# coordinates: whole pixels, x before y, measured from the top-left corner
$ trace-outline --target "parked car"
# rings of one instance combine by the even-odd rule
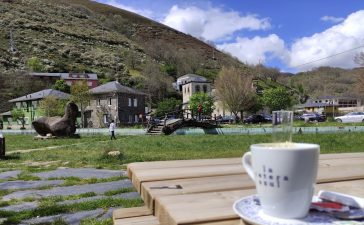
[[[340,122],[364,122],[364,112],[353,112],[349,113],[343,116],[335,117],[335,121]]]
[[[226,123],[235,122],[237,119],[235,115],[232,115],[228,116],[224,116],[218,117],[217,116],[216,121],[222,123]]]
[[[305,120],[306,122],[306,120],[311,121],[324,122],[326,120],[326,116],[316,113],[306,113],[301,116],[300,117],[301,120]]]
[[[254,123],[254,124],[258,123],[271,122],[272,120],[272,118],[267,116],[261,115],[250,115],[252,116],[248,116],[245,120],[244,118],[244,123]]]

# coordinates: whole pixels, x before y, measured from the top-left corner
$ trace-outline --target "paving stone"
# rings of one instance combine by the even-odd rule
[[[61,177],[70,177],[89,178],[107,178],[120,176],[124,176],[126,173],[125,171],[117,170],[94,169],[92,169],[94,168],[58,168],[57,170],[44,172],[34,173],[33,175],[40,177],[41,179],[45,179]]]
[[[3,207],[0,208],[1,211],[13,211],[18,212],[26,210],[31,210],[37,208],[38,206],[37,202],[25,202],[25,203]]]
[[[105,211],[102,209],[95,209],[97,210],[87,211],[83,211],[75,213],[69,214],[62,214],[54,216],[40,217],[22,221],[21,225],[27,225],[43,223],[50,223],[60,218],[64,221],[70,225],[76,225],[80,224],[80,221],[87,218],[94,218],[102,214]]]
[[[113,210],[114,212],[115,208],[109,208],[107,212],[105,213],[100,217],[99,216],[99,220],[103,220],[107,219],[112,218]],[[120,206],[119,208],[121,208]]]
[[[122,188],[128,188],[133,186],[130,180],[126,179],[125,180],[121,180],[110,182],[91,184],[83,185],[79,185],[64,187],[57,187],[45,190],[31,190],[17,191],[7,195],[3,196],[3,200],[18,199],[29,197],[33,197],[37,198],[53,196],[59,196],[76,195],[85,193],[90,192],[94,192],[97,194],[102,194],[107,191],[114,190]]]
[[[4,179],[17,178],[18,174],[22,173],[21,172],[21,170],[16,170],[12,171],[8,171],[0,173],[0,179]]]
[[[46,186],[55,186],[60,185],[64,183],[64,180],[47,180],[43,181],[9,181],[0,183],[0,190],[19,189],[25,189],[38,188]]]

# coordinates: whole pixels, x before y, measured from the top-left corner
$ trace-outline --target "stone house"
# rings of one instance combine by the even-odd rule
[[[146,108],[145,107],[145,100],[146,94],[132,88],[121,85],[118,81],[113,81],[89,90],[91,91],[92,97],[90,104],[86,109],[85,115],[86,123],[89,127],[93,127],[98,128],[103,127],[107,127],[111,120],[113,120],[119,125],[130,125],[137,124],[141,122],[141,117],[145,117]]]
[[[212,117],[219,116],[231,115],[232,114],[222,103],[216,96],[214,87],[210,81],[204,77],[194,74],[187,74],[182,76],[177,79],[176,83],[173,84],[177,91],[182,93],[183,104],[182,109],[189,109],[189,99],[194,93],[203,92],[213,97],[214,101],[214,110],[211,115]]]

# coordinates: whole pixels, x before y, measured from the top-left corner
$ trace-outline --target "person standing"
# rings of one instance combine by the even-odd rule
[[[110,140],[115,139],[116,141],[115,132],[115,125],[114,120],[112,120],[109,126],[109,130],[111,134]]]
[[[197,109],[198,113],[198,121],[201,121],[202,119],[202,115],[203,107],[201,103],[200,102]]]

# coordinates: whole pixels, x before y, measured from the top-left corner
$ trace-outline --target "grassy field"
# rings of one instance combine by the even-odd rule
[[[60,166],[75,167],[89,167],[119,169],[124,168],[127,163],[142,161],[193,159],[209,158],[240,157],[249,149],[250,144],[264,142],[270,142],[272,135],[221,135],[169,136],[118,136],[116,141],[110,141],[107,136],[93,136],[83,137],[79,139],[60,139],[37,141],[33,141],[32,136],[12,135],[6,136],[7,150],[7,160],[0,161],[0,169],[6,170],[12,168],[18,168],[30,170],[44,170],[53,169]],[[297,142],[316,143],[321,145],[321,153],[359,152],[363,151],[364,135],[361,133],[341,133],[337,134],[314,134],[294,135],[293,140]],[[107,153],[111,151],[119,151],[121,155],[115,156],[109,156]]]

